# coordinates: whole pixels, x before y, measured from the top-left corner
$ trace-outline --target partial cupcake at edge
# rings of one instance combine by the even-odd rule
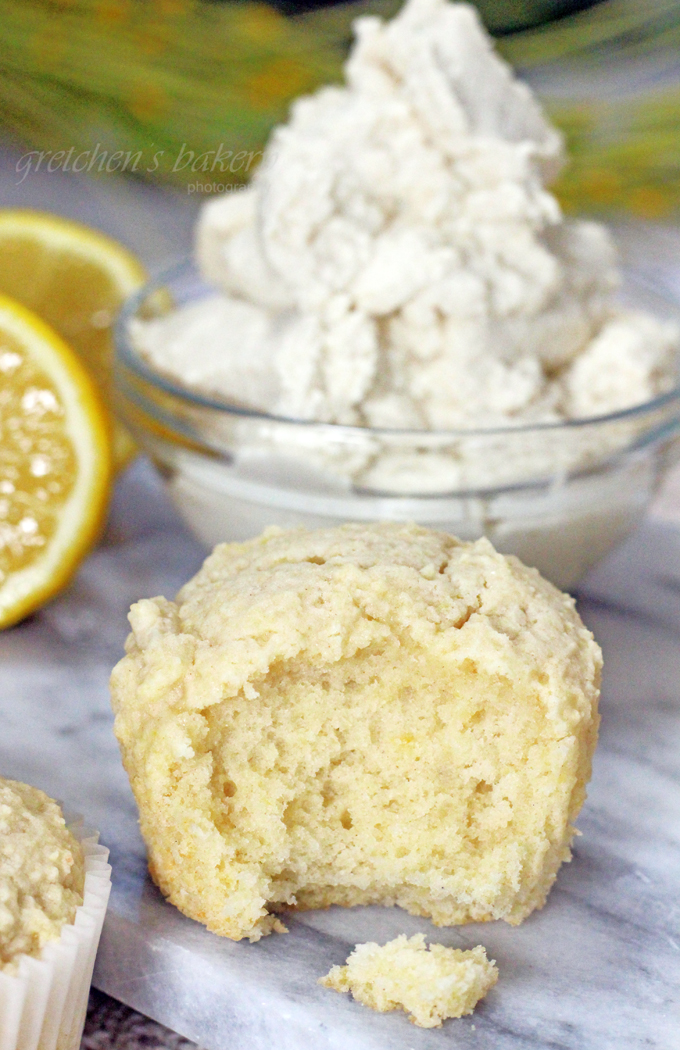
[[[77,817],[67,823],[60,805],[36,787],[0,777],[0,1020],[0,1050],[79,1050],[94,962],[109,897],[111,869],[107,862],[108,850],[98,844],[98,834],[86,828]]]

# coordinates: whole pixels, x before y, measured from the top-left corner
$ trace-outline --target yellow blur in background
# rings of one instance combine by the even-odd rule
[[[217,178],[234,185],[249,180],[271,127],[285,118],[291,99],[340,78],[355,16],[369,12],[391,16],[401,4],[392,0],[367,0],[290,16],[262,3],[197,0],[0,0],[0,127],[27,149],[19,179],[38,169],[86,171],[95,176],[121,175],[181,186]],[[551,0],[478,0],[477,6],[489,29],[496,34],[500,51],[535,87],[553,120],[564,131],[571,159],[555,189],[568,212],[625,213],[648,219],[672,219],[680,209],[680,3],[676,0]]]

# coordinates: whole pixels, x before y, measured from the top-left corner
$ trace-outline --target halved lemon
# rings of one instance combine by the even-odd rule
[[[97,387],[74,353],[41,319],[11,299],[0,295],[0,629],[16,623],[53,596],[66,584],[97,537],[105,517],[111,485],[112,466],[110,428]]]
[[[117,311],[122,302],[146,281],[146,273],[140,262],[124,247],[108,237],[84,225],[42,212],[20,209],[0,209],[0,292],[11,297],[30,309],[55,330],[78,354],[97,384],[108,407],[113,434],[114,460],[117,469],[130,459],[136,448],[129,434],[112,414],[113,394],[112,366],[113,348],[111,328]]]

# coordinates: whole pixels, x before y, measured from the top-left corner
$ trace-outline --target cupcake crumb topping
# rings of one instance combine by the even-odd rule
[[[59,937],[63,926],[74,921],[76,909],[83,903],[84,860],[81,846],[67,827],[60,806],[40,790],[16,781],[0,778],[0,971],[10,972],[16,967],[17,957],[22,954],[38,956],[45,944]]]

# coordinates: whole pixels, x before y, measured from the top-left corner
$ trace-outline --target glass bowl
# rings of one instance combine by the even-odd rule
[[[254,537],[269,525],[321,527],[348,521],[412,521],[455,534],[465,541],[486,535],[500,552],[515,554],[564,589],[572,589],[586,571],[626,537],[639,521],[679,448],[680,388],[637,407],[605,416],[571,422],[479,430],[433,431],[375,429],[280,418],[191,390],[154,368],[135,348],[129,331],[132,318],[149,319],[213,293],[189,261],[160,275],[127,301],[117,321],[115,370],[117,407],[141,447],[151,456],[165,480],[170,496],[190,530],[207,546]],[[649,282],[630,276],[621,295],[625,301],[664,317],[680,317],[680,307]]]

